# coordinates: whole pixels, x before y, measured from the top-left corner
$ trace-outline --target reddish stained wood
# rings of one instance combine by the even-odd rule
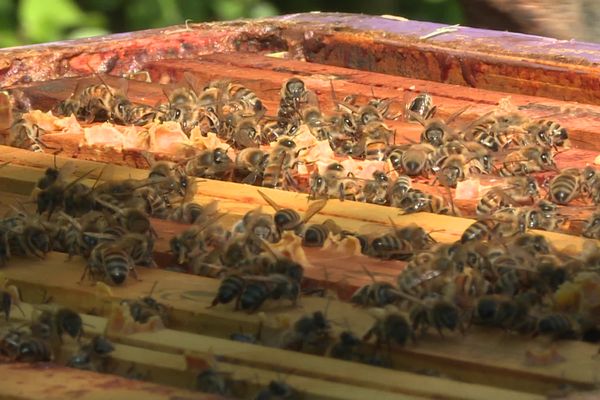
[[[0,50],[0,85],[4,87],[20,82],[37,81],[84,74],[89,71],[88,65],[101,71],[120,73],[136,69],[143,63],[168,58],[183,58],[190,59],[202,54],[238,50],[265,51],[278,51],[288,49],[292,57],[302,58],[321,63],[489,89],[594,103],[600,102],[598,91],[600,81],[597,64],[600,60],[600,45],[561,41],[533,36],[460,27],[459,31],[424,40],[418,38],[444,25],[362,15],[321,13],[293,15],[261,20],[205,24],[191,24],[188,28],[181,26],[72,41]]]

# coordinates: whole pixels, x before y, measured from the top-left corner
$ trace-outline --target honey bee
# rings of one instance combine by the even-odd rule
[[[303,316],[296,321],[290,331],[284,332],[281,339],[281,347],[285,349],[322,354],[325,352],[329,342],[331,330],[331,323],[327,318],[325,312],[317,311]]]
[[[413,306],[410,311],[410,318],[412,325],[412,331],[420,330],[423,335],[431,325],[437,330],[437,331],[443,338],[443,328],[453,332],[458,328],[461,332],[465,329],[462,326],[459,310],[453,303],[440,299],[430,299],[424,301],[420,301]]]
[[[391,283],[385,282],[373,282],[373,283],[362,286],[355,291],[351,297],[350,302],[363,306],[367,306],[382,307],[386,305],[395,303],[399,298],[397,289]]]
[[[5,315],[5,320],[8,321],[10,317],[12,306],[16,307],[21,313],[21,314],[25,315],[23,311],[20,306],[21,298],[20,293],[17,287],[13,285],[8,285],[0,290],[0,312],[3,312]]]
[[[465,157],[461,155],[454,155],[438,160],[438,171],[435,178],[444,186],[449,187],[456,187],[457,183],[466,179],[468,171],[466,169],[467,161]]]
[[[358,357],[357,350],[362,343],[361,339],[351,332],[346,330],[341,332],[339,336],[339,340],[330,348],[329,352],[329,356],[333,358],[345,360],[349,361],[354,360]]]
[[[220,132],[220,136],[237,149],[241,149],[251,147],[258,147],[260,135],[260,128],[254,117],[242,117],[236,114],[232,114],[224,120]]]
[[[393,135],[393,131],[380,121],[372,121],[365,125],[363,131],[364,153],[365,159],[381,161],[385,159],[387,155],[390,139]]]
[[[573,339],[577,337],[577,333],[574,322],[572,320],[567,314],[550,314],[542,317],[537,321],[536,332],[535,330],[536,335],[549,335],[556,339],[565,339],[569,338]]]
[[[384,259],[393,259],[406,260],[413,255],[414,251],[410,242],[399,237],[394,233],[389,233],[374,238],[369,245],[369,250],[368,252],[371,256]]]
[[[88,86],[82,89],[78,96],[79,108],[77,112],[77,117],[88,123],[95,121],[111,121],[122,124],[127,122],[129,112],[132,106],[132,104],[126,96],[128,83],[126,79],[121,79],[118,81],[119,87],[112,87],[105,82],[99,74],[97,76],[101,83]]]
[[[48,225],[43,223],[39,219],[21,215],[14,220],[14,226],[10,227],[5,240],[5,245],[9,256],[13,254],[43,259],[48,252],[52,249],[52,238],[48,229]]]
[[[263,177],[262,186],[273,188],[285,188],[289,186],[296,186],[295,180],[290,171],[296,166],[298,154],[303,149],[296,150],[296,144],[290,137],[281,137],[274,148],[270,151],[268,162],[264,170]]]
[[[130,314],[134,321],[142,324],[147,322],[150,318],[155,316],[165,323],[167,319],[168,311],[167,307],[152,297],[152,293],[159,282],[155,282],[151,289],[149,294],[137,300],[122,300],[121,304],[129,307]]]
[[[533,172],[552,170],[556,170],[556,166],[553,159],[552,153],[542,147],[531,145],[510,153],[506,156],[502,167],[498,173],[502,176],[512,176],[527,175]]]
[[[218,209],[218,201],[213,201],[205,205],[201,205],[195,202],[184,202],[171,210],[168,216],[168,219],[182,223],[189,224],[202,224],[208,220],[213,218],[216,216]]]
[[[157,266],[153,258],[154,241],[149,235],[138,233],[127,232],[118,239],[114,244],[128,253],[132,261],[136,265],[140,265],[152,267],[156,267]]]
[[[600,239],[600,211],[596,211],[590,215],[585,224],[582,233],[584,237],[595,239]]]
[[[301,217],[299,213],[294,210],[286,208],[281,208],[277,203],[260,190],[258,192],[276,212],[273,217],[275,225],[280,232],[289,230],[298,231],[302,229],[305,223],[309,221],[312,217],[323,209],[328,202],[325,200],[318,200],[309,205],[303,217]]]
[[[410,177],[406,175],[400,175],[389,187],[388,194],[389,204],[393,207],[399,207],[400,203],[412,188],[412,181]]]
[[[309,184],[310,188],[309,196],[309,200],[321,198],[336,198],[343,199],[344,195],[344,188],[343,179],[346,175],[343,166],[338,163],[331,163],[326,167],[325,172],[321,175],[316,171],[311,176]]]
[[[413,113],[411,114],[412,118],[421,124],[424,128],[420,138],[421,143],[426,143],[435,147],[439,147],[450,138],[456,137],[454,130],[449,125],[457,118],[469,108],[469,105],[463,108],[458,110],[449,116],[445,121],[439,118],[423,119],[417,114]]]
[[[535,328],[536,322],[534,318],[530,316],[530,304],[521,297],[513,297],[497,295],[482,296],[476,304],[473,322],[477,324],[493,326],[522,333],[531,333]]]
[[[554,121],[546,120],[541,120],[530,124],[526,128],[529,134],[533,136],[542,138],[542,141],[548,146],[552,146],[556,147],[565,145],[568,141],[568,131],[558,123]]]
[[[294,77],[283,83],[280,94],[280,102],[277,117],[279,125],[283,128],[291,120],[300,113],[301,108],[305,105],[317,105],[316,95],[313,92],[306,88],[305,84],[301,79]]]
[[[581,193],[582,187],[581,172],[576,168],[570,168],[561,171],[559,174],[552,178],[549,184],[548,196],[551,201],[557,204],[566,205]]]
[[[164,118],[165,111],[160,107],[154,107],[147,105],[139,104],[135,104],[137,105],[132,105],[130,109],[128,110],[125,122],[136,126],[144,126],[150,123],[155,121],[159,121]]]
[[[44,149],[48,147],[43,142],[42,137],[47,132],[36,124],[34,124],[22,118],[15,121],[10,127],[7,139],[7,143],[9,146],[28,149],[34,152],[44,152]]]
[[[405,316],[401,314],[398,308],[389,304],[386,308],[374,309],[373,313],[376,320],[374,324],[363,337],[363,341],[369,341],[371,337],[375,336],[376,340],[376,344],[379,348],[383,343],[389,346],[396,344],[401,346],[405,345],[407,341],[413,334],[410,325]]]
[[[521,233],[514,236],[508,240],[507,246],[515,251],[522,251],[533,257],[545,254],[551,254],[551,247],[546,238],[542,235],[529,233]]]
[[[64,210],[66,206],[66,199],[72,200],[74,192],[75,186],[89,175],[95,171],[90,170],[69,183],[65,182],[68,175],[72,172],[73,164],[66,163],[58,172],[52,171],[49,174],[47,170],[45,174],[38,183],[38,188],[32,194],[35,198],[38,214],[42,214],[47,211],[49,219],[56,210]],[[40,185],[45,186],[42,190],[38,189]],[[49,180],[50,174],[52,176]]]
[[[433,103],[433,98],[427,93],[421,93],[416,96],[409,102],[406,105],[405,111],[406,119],[410,121],[416,121],[415,115],[419,117],[423,120],[427,120],[434,117],[437,110],[437,108]]]
[[[19,339],[18,345],[18,349],[14,357],[15,361],[28,362],[48,362],[53,360],[54,356],[52,350],[49,346],[46,341],[32,337],[25,337]]]
[[[107,242],[97,244],[92,250],[81,278],[80,283],[88,274],[92,279],[99,280],[103,280],[111,284],[118,285],[123,284],[131,272],[137,280],[139,279],[132,259],[128,252],[117,246],[113,243]]]
[[[79,351],[71,357],[67,363],[68,367],[99,372],[105,371],[104,361],[114,349],[113,345],[106,337],[98,335],[99,336],[94,336],[90,342],[80,347]]]
[[[320,224],[312,224],[307,226],[302,235],[302,246],[309,247],[322,247],[325,243],[326,239],[332,234],[336,235],[341,233],[342,230],[333,220],[329,219]]]
[[[258,148],[247,148],[242,150],[236,155],[235,166],[235,172],[243,176],[242,183],[253,184],[262,179],[266,170],[270,163],[270,158],[269,154]]]
[[[312,106],[308,106],[303,110],[302,115],[302,120],[308,127],[311,133],[315,136],[317,140],[330,140],[329,126],[319,108],[320,107]]]
[[[236,299],[235,309],[241,309],[248,312],[255,312],[262,306],[265,301],[269,299],[278,300],[283,298],[288,299],[295,305],[300,292],[299,284],[287,276],[279,274],[273,274],[266,276],[248,276],[244,277],[237,275],[231,275],[223,280],[213,301],[210,307],[220,304],[226,304]]]
[[[205,150],[194,157],[186,161],[183,167],[183,171],[185,175],[211,179],[222,179],[226,176],[231,173],[234,167],[234,163],[228,155],[226,150],[222,148],[217,148],[213,150]],[[261,152],[261,150],[255,148],[243,149],[238,155],[240,158],[243,151],[249,152],[253,151]]]
[[[417,189],[410,189],[404,197],[397,203],[396,207],[401,208],[405,214],[406,213],[427,212],[441,214],[446,214],[450,212],[450,210],[443,197],[423,192]]]
[[[31,329],[32,335],[41,339],[47,340],[58,339],[62,344],[62,337],[65,333],[70,337],[78,340],[83,334],[83,321],[78,313],[68,308],[60,308],[54,311],[46,310],[42,310],[32,324]]]
[[[427,177],[433,166],[432,157],[436,148],[427,143],[422,143],[420,144],[410,144],[397,146],[391,150],[388,157],[393,169],[399,173],[403,172],[410,177],[421,175]]]
[[[295,389],[288,384],[280,380],[272,380],[267,387],[260,390],[254,398],[254,400],[265,400],[286,399],[293,400],[300,399],[301,397],[300,393]]]

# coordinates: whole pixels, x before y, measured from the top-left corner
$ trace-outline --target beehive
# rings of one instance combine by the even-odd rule
[[[338,14],[310,13],[260,20],[196,24],[74,41],[0,50],[0,81],[3,88],[22,89],[34,108],[47,110],[71,94],[78,82],[98,79],[91,72],[106,74],[108,83],[116,82],[116,77],[134,70],[148,71],[153,83],[131,80],[127,96],[140,103],[154,105],[163,98],[163,85],[182,80],[186,70],[202,81],[231,77],[256,92],[270,110],[276,109],[281,83],[294,76],[301,77],[326,109],[332,105],[331,85],[338,96],[355,95],[399,98],[425,91],[433,96],[443,118],[468,105],[460,120],[467,121],[484,114],[508,97],[521,112],[533,118],[549,115],[568,129],[573,148],[556,155],[559,168],[580,167],[593,162],[600,149],[594,137],[599,127],[597,45],[466,28],[431,36],[442,25],[385,17]],[[111,306],[123,299],[147,295],[155,281],[159,283],[154,295],[170,307],[170,329],[126,335],[108,334],[117,345],[110,359],[113,373],[130,377],[130,366],[143,378],[163,387],[142,384],[53,367],[44,370],[24,365],[4,365],[4,376],[13,376],[12,385],[0,385],[0,393],[38,399],[40,391],[58,398],[103,396],[103,390],[126,390],[129,397],[153,395],[157,398],[211,398],[191,391],[197,372],[218,359],[218,369],[235,377],[248,397],[271,380],[284,378],[307,398],[348,399],[415,397],[440,398],[538,398],[549,394],[595,388],[600,363],[597,344],[563,341],[551,345],[564,361],[538,366],[529,366],[527,354],[549,351],[537,340],[474,327],[464,336],[426,336],[413,345],[392,349],[393,370],[227,340],[232,332],[254,332],[263,318],[265,341],[273,341],[301,315],[327,308],[330,317],[358,332],[366,332],[374,320],[368,313],[345,302],[354,289],[370,281],[363,269],[364,265],[380,279],[393,281],[401,267],[398,262],[384,262],[354,255],[325,259],[306,249],[311,266],[306,266],[306,286],[325,287],[337,293],[338,301],[305,296],[300,308],[268,307],[265,317],[236,312],[226,307],[207,308],[220,285],[218,280],[159,269],[139,270],[141,280],[107,290],[78,282],[84,261],[64,262],[64,254],[50,253],[44,261],[14,258],[0,272],[20,287],[26,303],[39,303],[44,292],[59,304],[82,312],[88,335],[104,332]],[[399,216],[397,209],[369,204],[331,200],[314,220],[335,219],[344,229],[357,229],[365,224],[382,227],[417,222],[441,242],[457,240],[472,219],[422,213]],[[59,165],[69,158],[76,159],[77,175],[88,173],[87,181],[146,177],[147,163],[134,151],[111,151],[82,146],[80,135],[47,134],[44,142],[62,151],[56,159]],[[25,200],[44,170],[54,164],[54,156],[2,146],[0,162],[11,162],[0,170],[0,189],[4,203]],[[207,180],[199,185],[194,200],[204,204],[218,198],[220,208],[228,212],[224,223],[232,224],[250,210],[266,203],[253,186]],[[186,226],[155,220],[154,227],[160,233],[154,253],[160,267],[169,267],[168,240]],[[261,188],[281,206],[305,211],[308,205],[305,194]],[[544,233],[558,249],[574,253],[582,248],[582,238],[558,233]],[[389,122],[402,135],[396,141],[419,141],[420,127],[403,121]],[[40,379],[38,387],[25,388],[17,383],[24,379],[37,380],[37,374],[64,380],[61,387]],[[473,211],[473,201],[456,202],[463,212]],[[13,313],[14,318],[27,319],[33,310],[24,304],[25,316]],[[590,209],[573,209],[571,215],[586,216]],[[575,233],[582,227],[575,222],[569,228]]]

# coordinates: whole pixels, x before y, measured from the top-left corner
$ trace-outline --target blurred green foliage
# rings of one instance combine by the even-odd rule
[[[4,47],[86,37],[105,34],[166,26],[181,23],[187,19],[195,22],[244,18],[255,18],[281,14],[312,11],[318,10],[375,14],[388,14],[399,15],[412,19],[451,23],[461,23],[462,13],[457,0],[371,0],[367,2],[362,0],[130,0],[126,1],[116,0],[0,0],[0,47]]]

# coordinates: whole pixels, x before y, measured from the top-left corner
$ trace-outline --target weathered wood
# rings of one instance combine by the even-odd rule
[[[88,283],[78,284],[83,266],[78,260],[66,263],[62,254],[50,253],[45,261],[36,262],[15,258],[1,271],[9,280],[21,288],[25,302],[36,303],[40,301],[44,290],[59,304],[87,313],[105,314],[111,305],[123,299],[147,295],[155,281],[159,282],[153,296],[170,307],[174,326],[180,329],[215,337],[210,339],[168,330],[119,337],[118,342],[139,347],[143,343],[154,343],[151,348],[158,351],[206,351],[210,349],[228,362],[248,365],[273,366],[276,370],[286,366],[296,374],[318,371],[321,379],[332,379],[336,376],[348,375],[337,361],[322,370],[323,359],[315,356],[296,354],[292,357],[285,351],[240,344],[221,339],[239,331],[252,332],[256,330],[259,316],[231,311],[231,305],[207,308],[216,292],[218,281],[195,276],[185,276],[179,273],[153,269],[139,269],[141,281],[129,280],[121,287],[113,287],[110,294]],[[579,388],[588,388],[594,385],[600,360],[593,356],[598,347],[587,343],[563,341],[556,343],[557,351],[566,358],[565,362],[543,367],[530,367],[525,364],[525,352],[547,342],[474,327],[463,337],[451,335],[444,340],[433,334],[424,337],[416,344],[393,350],[394,367],[411,371],[418,369],[430,369],[448,377],[475,383],[484,380],[494,386],[534,393],[545,393],[563,382]],[[302,308],[291,308],[284,304],[267,303],[263,309],[266,314],[263,344],[277,344],[280,333],[302,315],[327,308],[329,317],[337,321],[348,321],[348,328],[360,335],[368,330],[374,320],[366,311],[338,301],[319,298],[302,298]],[[363,381],[373,379],[362,374],[354,374],[351,380],[364,387]],[[391,376],[389,381],[402,387],[409,384]],[[354,373],[360,365],[352,364],[348,366]],[[384,374],[383,370],[375,368],[373,374]],[[416,384],[417,388],[429,389],[428,385]]]
[[[139,381],[127,379],[110,375],[50,365],[14,363],[10,364],[0,364],[0,375],[4,377],[3,382],[0,386],[0,395],[3,399],[20,400],[35,400],[43,398],[50,400],[90,400],[126,398],[133,400],[164,400],[168,399],[195,400],[212,400],[223,399],[219,396],[211,395]]]
[[[457,31],[427,39],[419,38],[445,25],[366,15],[319,13],[290,15],[262,20],[196,24],[79,40],[0,50],[0,86],[5,87],[20,82],[38,81],[89,73],[90,67],[103,72],[121,73],[137,69],[142,63],[168,58],[193,58],[203,54],[228,51],[274,51],[289,50],[291,57],[304,58],[314,62],[475,87],[598,104],[597,90],[600,80],[596,64],[600,58],[598,45],[462,27]]]

